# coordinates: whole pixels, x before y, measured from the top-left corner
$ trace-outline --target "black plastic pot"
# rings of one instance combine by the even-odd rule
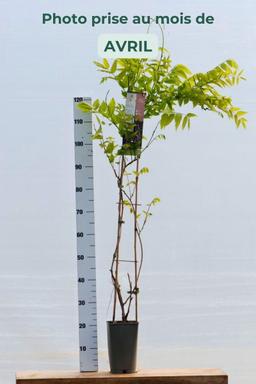
[[[131,373],[136,372],[137,346],[138,330],[138,322],[134,321],[129,321],[125,322],[119,321],[115,322],[109,321],[107,323],[108,348],[109,360],[111,373]]]

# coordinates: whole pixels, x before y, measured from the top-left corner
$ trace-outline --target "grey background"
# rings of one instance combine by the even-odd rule
[[[238,87],[226,91],[237,104],[249,112],[248,130],[237,130],[232,122],[211,114],[198,112],[199,118],[194,121],[190,131],[180,132],[168,129],[168,141],[156,144],[144,161],[151,171],[145,179],[143,198],[159,195],[162,199],[144,236],[146,256],[142,281],[140,347],[139,366],[147,368],[176,367],[221,367],[230,373],[230,384],[254,384],[256,343],[255,238],[256,223],[255,130],[255,3],[249,0],[239,1],[151,1],[146,4],[132,0],[126,3],[111,0],[106,3],[87,1],[1,1],[0,23],[1,57],[0,65],[1,89],[1,108],[0,175],[1,179],[0,240],[0,338],[0,383],[14,384],[14,371],[29,369],[78,369],[76,292],[74,164],[72,116],[72,97],[77,96],[103,97],[110,86],[99,86],[99,76],[91,62],[97,58],[96,47],[98,33],[109,32],[145,32],[146,26],[104,26],[93,29],[88,26],[42,26],[41,12],[55,12],[61,14],[104,14],[109,11],[130,16],[134,14],[173,14],[182,11],[193,16],[203,11],[216,17],[215,24],[209,26],[187,25],[166,27],[166,45],[171,51],[174,63],[185,63],[194,71],[206,71],[226,59],[234,57],[245,71],[247,80]],[[95,146],[95,181],[100,368],[107,368],[105,322],[108,317],[107,306],[111,291],[108,270],[114,240],[116,191],[111,172],[102,153]]]

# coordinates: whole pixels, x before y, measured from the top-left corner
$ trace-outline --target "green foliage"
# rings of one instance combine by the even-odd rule
[[[176,109],[188,104],[193,108],[198,107],[204,110],[213,112],[222,117],[226,116],[234,121],[237,127],[246,127],[246,112],[233,105],[231,98],[220,93],[219,89],[236,85],[244,79],[243,74],[234,60],[229,59],[205,73],[192,74],[190,70],[184,65],[180,64],[173,66],[168,51],[164,49],[160,60],[134,59],[117,59],[110,62],[106,59],[94,63],[103,75],[101,82],[112,80],[119,85],[122,96],[126,97],[128,91],[133,92],[146,92],[145,119],[160,117],[160,128],[165,128],[172,124],[177,129],[190,128],[192,119],[197,115],[191,112],[184,114]],[[124,153],[124,147],[121,143],[117,144],[113,137],[103,138],[103,125],[113,125],[118,131],[120,138],[130,137],[134,134],[132,117],[126,114],[124,104],[117,102],[114,98],[101,101],[97,99],[90,105],[84,102],[79,104],[79,108],[86,113],[91,112],[96,115],[98,124],[92,139],[100,140],[100,144],[112,164],[118,156]],[[159,140],[165,139],[165,135],[159,134],[153,138]],[[125,146],[130,147],[126,142]]]
[[[99,71],[104,74],[100,82],[113,81],[119,85],[121,94],[125,99],[128,92],[146,93],[145,114],[145,120],[155,117],[159,117],[159,122],[150,139],[142,138],[146,145],[141,149],[140,156],[155,140],[165,140],[166,136],[157,130],[162,130],[171,125],[178,129],[190,128],[192,119],[197,116],[194,112],[184,113],[180,112],[183,106],[188,105],[193,109],[197,107],[205,111],[217,113],[221,117],[226,116],[234,121],[237,127],[246,127],[246,112],[234,105],[231,98],[220,93],[220,89],[234,86],[244,79],[242,71],[234,60],[229,59],[207,72],[194,74],[184,65],[180,64],[173,66],[168,51],[163,49],[159,60],[135,59],[117,59],[110,62],[106,59],[95,63]],[[109,99],[106,95],[105,100],[95,99],[91,105],[84,102],[79,104],[79,108],[86,113],[94,113],[97,122],[92,138],[99,141],[100,146],[106,155],[113,168],[120,163],[120,156],[126,154],[129,149],[129,138],[133,139],[134,129],[133,117],[126,114],[124,103],[120,103],[113,98]],[[136,183],[136,179],[149,171],[147,167],[143,167],[130,173],[134,179],[128,180],[124,187],[132,188]],[[116,127],[120,140],[108,134],[108,126]],[[156,197],[148,206],[146,218],[151,215],[150,208],[159,201]],[[123,204],[129,207],[130,211],[134,213],[131,203],[127,200]],[[138,153],[130,152],[136,157]],[[123,138],[127,138],[124,145]]]
[[[184,114],[180,113],[176,113],[167,108],[163,113],[161,117],[160,124],[160,128],[164,128],[169,125],[174,121],[175,127],[177,130],[181,125],[182,129],[189,128],[190,128],[190,121],[192,117],[196,117],[197,115],[193,113]]]
[[[155,197],[155,199],[154,197],[150,204],[154,206],[155,205],[159,203],[160,203],[160,198],[159,197]]]
[[[175,107],[184,105],[190,103],[193,107],[197,107],[217,113],[222,117],[225,115],[234,120],[237,127],[241,126],[246,127],[245,112],[234,106],[230,97],[222,95],[217,89],[220,88],[230,87],[238,84],[240,80],[244,80],[243,73],[234,60],[229,59],[205,73],[200,73],[192,74],[190,70],[185,66],[181,64],[172,67],[170,56],[165,52],[159,60],[135,59],[117,59],[113,61],[111,65],[105,58],[102,63],[95,62],[98,70],[104,73],[103,81],[111,80],[116,82],[120,87],[122,95],[126,97],[128,91],[137,92],[146,92],[147,96],[145,110],[145,119],[155,116],[161,116],[161,126],[166,126],[174,122],[176,127],[189,128],[190,124],[190,118],[195,116],[176,114]],[[117,110],[124,112],[124,108],[117,104]],[[115,109],[115,105],[112,101],[112,108]],[[167,107],[169,112],[165,113]],[[163,118],[163,114],[168,115]],[[115,122],[119,123],[115,118]]]
[[[133,173],[136,177],[137,176],[144,174],[149,173],[149,169],[148,167],[144,167],[142,168],[138,171],[133,171]]]

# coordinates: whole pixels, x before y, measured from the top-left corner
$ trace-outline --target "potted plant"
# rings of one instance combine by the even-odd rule
[[[95,120],[93,139],[98,141],[112,169],[116,182],[118,199],[117,208],[117,215],[116,242],[110,265],[110,272],[114,293],[113,297],[112,318],[107,324],[110,367],[112,373],[128,373],[136,371],[136,355],[138,324],[138,308],[139,282],[143,260],[143,244],[142,237],[143,231],[152,213],[152,208],[160,201],[158,197],[153,197],[151,201],[143,205],[139,199],[140,178],[150,170],[143,164],[143,155],[156,141],[165,139],[164,130],[167,126],[172,125],[177,129],[190,128],[191,122],[196,116],[194,112],[185,113],[181,112],[182,107],[188,104],[192,109],[198,107],[208,112],[214,112],[222,117],[226,116],[234,121],[237,127],[246,127],[245,112],[234,106],[230,97],[222,95],[218,89],[235,85],[243,78],[242,72],[234,60],[227,60],[214,68],[205,73],[192,74],[186,66],[180,64],[173,66],[167,49],[161,48],[159,60],[135,59],[116,59],[110,63],[107,59],[95,63],[99,71],[103,73],[101,83],[112,80],[120,87],[121,97],[127,100],[125,104],[107,96],[103,101],[96,99],[91,105],[80,103],[79,108],[86,113],[93,113]],[[122,249],[122,240],[126,223],[130,228],[130,257],[126,258]],[[152,118],[157,118],[157,122],[152,131],[148,131],[147,127],[143,130],[143,122]],[[126,274],[126,283],[122,282],[124,270]],[[110,134],[112,128],[115,132]]]

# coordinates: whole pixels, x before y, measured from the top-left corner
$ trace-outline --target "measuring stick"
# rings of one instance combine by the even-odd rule
[[[82,97],[74,97],[74,127],[75,149],[75,176],[76,198],[76,226],[77,252],[78,300],[79,324],[79,341],[80,371],[98,371],[97,331],[96,287],[95,237],[94,224],[94,199],[93,176],[93,164],[92,129],[92,114],[80,111],[77,106],[81,102],[91,103],[91,99]]]

